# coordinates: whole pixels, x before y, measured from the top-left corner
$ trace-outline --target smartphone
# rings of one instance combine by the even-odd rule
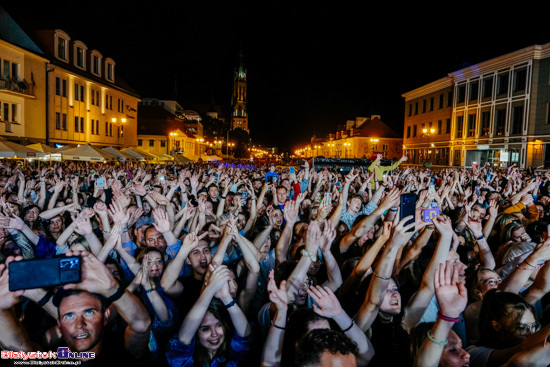
[[[405,227],[406,226],[415,221],[416,205],[417,200],[418,196],[414,193],[405,193],[401,195],[400,202],[400,220],[408,216],[413,216],[413,218],[405,223]],[[407,232],[411,232],[415,229],[413,228]]]
[[[480,195],[480,186],[475,186],[475,193],[478,198]]]
[[[267,182],[269,183],[273,183],[274,176],[271,176],[267,177]]]
[[[289,173],[291,174],[295,174],[295,168],[291,166],[289,169]]]
[[[440,211],[439,207],[432,207],[434,208],[426,209],[423,212],[423,218],[424,222],[432,223],[434,217],[440,215]]]
[[[77,256],[69,257],[57,257],[45,259],[35,259],[18,261],[14,261],[9,264],[9,290],[14,291],[24,289],[29,289],[49,287],[73,283],[79,283],[81,280],[81,259]]]
[[[99,189],[103,189],[104,188],[104,184],[103,179],[102,177],[98,177],[96,181],[96,183]]]
[[[434,194],[435,192],[435,186],[434,184],[430,184],[429,187],[429,192],[430,194]]]
[[[241,199],[246,200],[247,200],[248,196],[248,192],[246,191],[242,191],[241,194]]]

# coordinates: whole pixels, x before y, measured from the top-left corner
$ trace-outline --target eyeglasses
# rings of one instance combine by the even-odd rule
[[[502,279],[500,278],[487,278],[489,279],[482,280],[481,283],[485,285],[494,286],[498,285],[502,283]]]
[[[532,323],[534,324],[528,325],[521,324],[517,326],[515,330],[517,331],[519,335],[524,336],[525,336],[531,333],[534,333],[539,330],[540,326],[540,324],[536,323]]]

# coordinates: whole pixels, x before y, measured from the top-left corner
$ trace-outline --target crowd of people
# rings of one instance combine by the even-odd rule
[[[406,157],[385,166],[378,154],[369,166],[317,170],[306,161],[293,167],[239,165],[223,163],[153,164],[134,163],[101,164],[69,161],[34,167],[4,161],[0,167],[0,341],[3,363],[10,359],[5,351],[72,353],[83,365],[230,366],[550,366],[550,266],[544,266],[550,258],[550,193],[550,172],[544,170],[490,167],[428,169],[407,165]],[[79,279],[36,288],[25,286],[52,278],[38,269],[47,260],[69,258],[79,259]],[[403,197],[413,201],[413,211],[405,213]],[[15,267],[20,261],[28,270],[27,276]]]

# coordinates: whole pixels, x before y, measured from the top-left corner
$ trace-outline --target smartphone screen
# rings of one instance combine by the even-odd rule
[[[295,174],[295,168],[294,167],[290,167],[289,170],[290,174]]]
[[[432,207],[434,208],[426,209],[423,212],[423,221],[431,223],[433,220],[433,218],[440,215],[440,211],[439,207]]]
[[[81,268],[80,257],[75,256],[69,257],[59,257],[43,259],[35,259],[19,261],[14,261],[9,264],[9,287],[10,291],[48,287],[61,285],[69,283],[77,283],[81,281]]]
[[[97,184],[99,189],[103,189],[104,188],[104,184],[103,179],[102,177],[98,177],[96,182]]]
[[[401,195],[400,204],[400,219],[412,215],[414,218],[406,222],[405,225],[406,226],[415,221],[416,205],[417,199],[417,195],[414,193],[406,193]],[[408,231],[410,232],[414,231],[414,228]]]

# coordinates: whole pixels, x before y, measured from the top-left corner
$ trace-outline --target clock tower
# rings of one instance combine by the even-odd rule
[[[233,84],[233,90],[231,103],[232,107],[231,124],[231,129],[241,128],[247,132],[250,133],[248,126],[248,117],[246,107],[247,89],[246,70],[243,64],[243,55],[241,50],[239,57],[239,65],[235,70]]]

